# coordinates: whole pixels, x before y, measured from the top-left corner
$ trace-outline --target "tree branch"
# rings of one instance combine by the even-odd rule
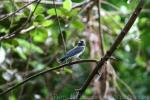
[[[24,9],[30,5],[37,1],[38,0],[34,0],[34,1],[28,3],[19,9],[14,12],[7,15],[1,18],[0,21],[1,21],[9,17],[14,15],[18,12]]]
[[[28,23],[31,19],[33,15],[36,10],[36,9],[38,6],[41,0],[36,0],[37,3],[34,9],[30,15],[29,16],[25,23],[23,24],[17,29],[11,33],[7,34],[9,35],[5,35],[1,37],[0,36],[0,40],[5,40],[15,37],[17,35],[18,35],[19,32],[21,32],[21,30],[25,28]]]
[[[90,2],[92,2],[90,0],[88,1],[84,0],[86,1],[84,1],[80,3],[74,3],[73,1],[73,5],[72,10],[74,8],[78,8],[83,6],[84,5],[85,5]],[[53,5],[53,1],[43,0],[39,3],[43,4],[50,5],[50,6]],[[27,3],[29,1],[25,0],[17,0],[14,2],[19,3]],[[58,6],[62,6],[63,4],[63,2],[59,1],[55,1],[55,4]],[[29,0],[32,2],[34,0]]]
[[[101,69],[105,62],[110,58],[113,53],[117,48],[125,36],[128,32],[131,27],[135,21],[135,20],[139,14],[144,4],[144,0],[140,0],[140,1],[132,15],[127,23],[116,39],[110,48],[106,53],[101,59],[98,63],[95,68],[88,77],[84,84],[83,85],[79,90],[76,96],[76,99],[74,100],[79,100],[80,98],[83,94],[86,89],[87,88],[94,77],[98,72],[99,69]]]
[[[34,75],[32,75],[32,76],[27,78],[21,82],[11,87],[0,93],[0,97],[1,96],[11,91],[24,84],[31,80],[32,80],[38,77],[39,76],[47,73],[61,68],[68,67],[71,65],[80,63],[89,62],[93,62],[97,63],[97,60],[78,60],[80,61],[76,61],[65,64],[58,66],[59,67],[50,68],[44,71],[42,71]]]

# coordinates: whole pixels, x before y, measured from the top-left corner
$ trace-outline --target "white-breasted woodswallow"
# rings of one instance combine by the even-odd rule
[[[60,62],[63,62],[72,57],[79,58],[80,55],[84,52],[85,48],[85,41],[81,40],[80,40],[77,45],[77,46],[67,52],[65,56],[59,59]]]

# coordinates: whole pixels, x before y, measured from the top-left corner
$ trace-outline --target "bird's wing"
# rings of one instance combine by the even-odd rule
[[[84,49],[84,47],[76,47],[72,49],[65,55],[71,57],[76,55],[83,51]]]

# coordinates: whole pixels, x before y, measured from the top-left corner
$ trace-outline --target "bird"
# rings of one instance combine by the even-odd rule
[[[79,56],[84,52],[85,48],[85,41],[84,40],[80,40],[77,45],[78,46],[76,46],[72,49],[67,52],[63,57],[59,59],[59,63],[60,61],[62,63],[70,58],[74,57],[79,59]]]

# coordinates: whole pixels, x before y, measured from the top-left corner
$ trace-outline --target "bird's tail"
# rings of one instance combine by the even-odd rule
[[[67,58],[69,57],[65,56],[61,58],[60,57],[59,62],[63,63],[66,59],[69,59]]]

